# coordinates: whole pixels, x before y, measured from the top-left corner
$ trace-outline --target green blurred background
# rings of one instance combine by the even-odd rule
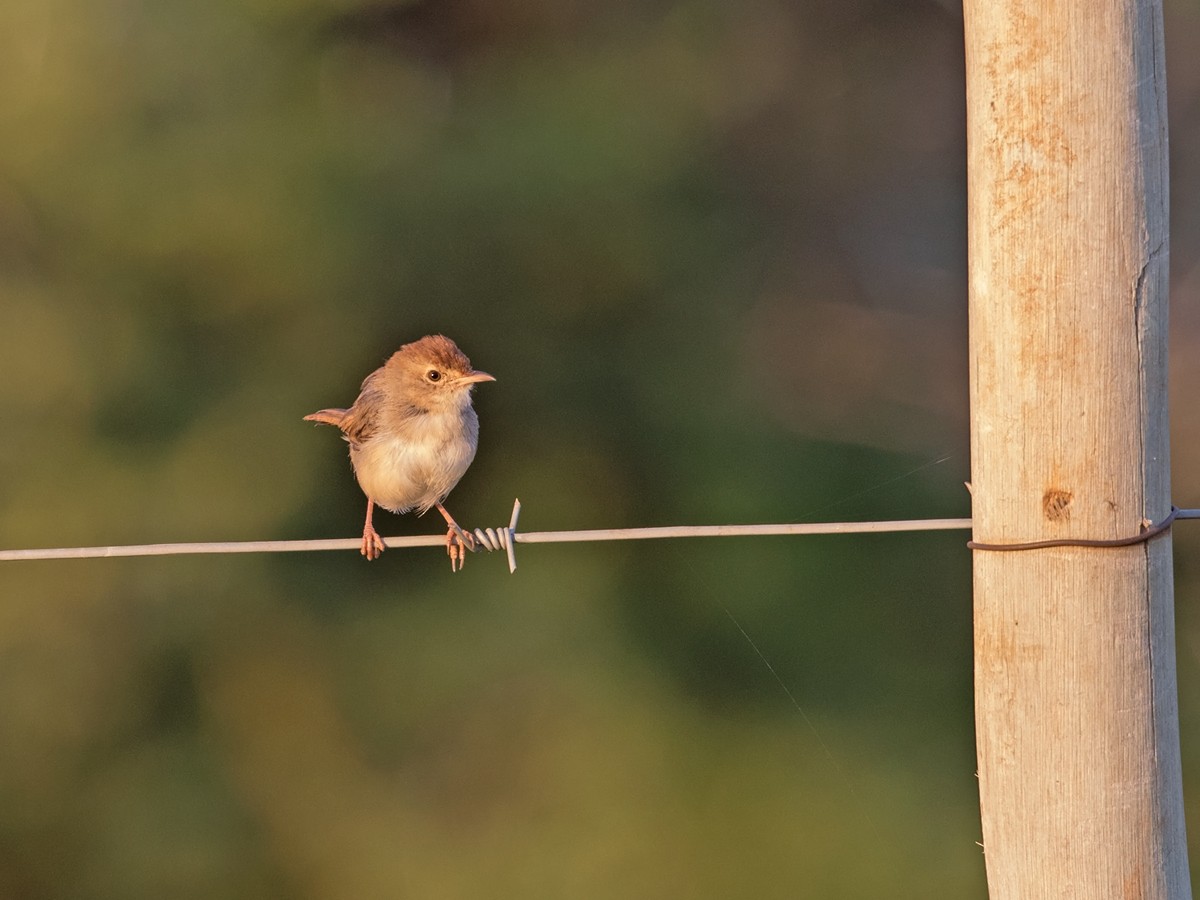
[[[480,388],[481,453],[448,504],[466,526],[504,524],[518,495],[525,530],[968,515],[962,26],[957,5],[929,0],[413,0],[3,0],[0,24],[0,547],[356,536],[364,505],[337,435],[299,421],[310,410],[352,402],[360,379],[401,343],[440,330],[499,381]],[[497,556],[474,556],[457,576],[437,550],[394,550],[370,566],[353,553],[16,563],[0,566],[0,898],[477,898],[984,897],[972,736],[969,559],[963,533],[522,546],[515,577]],[[1200,380],[1200,4],[1167,2],[1173,174],[1175,501],[1200,506],[1195,386]],[[1181,691],[1193,859],[1200,859],[1200,618],[1191,608],[1200,576],[1200,527],[1177,532]],[[382,534],[438,532],[438,519],[381,516]]]

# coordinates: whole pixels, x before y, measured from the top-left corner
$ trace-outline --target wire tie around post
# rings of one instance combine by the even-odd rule
[[[1170,514],[1158,523],[1145,526],[1145,530],[1136,535],[1124,538],[1112,539],[1056,539],[1027,542],[997,544],[972,541],[967,542],[967,547],[973,550],[996,551],[1017,551],[1067,546],[1096,547],[1122,547],[1146,542],[1167,531],[1175,520],[1185,512],[1172,505]]]

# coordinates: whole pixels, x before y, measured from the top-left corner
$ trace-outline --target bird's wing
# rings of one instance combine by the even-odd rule
[[[382,387],[382,380],[383,367],[368,374],[362,383],[360,394],[339,425],[347,441],[356,447],[369,440],[378,431],[380,416],[385,397]]]
[[[429,410],[410,403],[399,402],[385,390],[385,381],[382,368],[367,376],[363,382],[361,392],[352,407],[347,410],[323,410],[306,418],[335,425],[342,431],[345,438],[355,448],[370,440],[386,425],[389,431],[401,427],[406,420],[426,415]]]
[[[364,390],[339,425],[347,441],[356,447],[369,440],[377,432],[380,405],[377,392],[369,392]]]

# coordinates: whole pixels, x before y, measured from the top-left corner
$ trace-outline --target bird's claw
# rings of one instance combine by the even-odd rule
[[[455,524],[448,528],[446,539],[447,552],[451,562],[452,572],[461,571],[465,562],[466,551],[476,552],[477,542],[472,534],[464,531]]]
[[[378,559],[386,548],[384,541],[372,526],[368,525],[364,530],[360,552],[368,561]]]

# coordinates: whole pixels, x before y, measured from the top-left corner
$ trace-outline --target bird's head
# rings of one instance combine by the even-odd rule
[[[395,371],[404,381],[407,390],[422,406],[460,406],[469,403],[470,391],[476,383],[495,380],[494,376],[474,369],[467,357],[450,338],[440,335],[430,335],[401,347],[387,363],[387,368]]]

